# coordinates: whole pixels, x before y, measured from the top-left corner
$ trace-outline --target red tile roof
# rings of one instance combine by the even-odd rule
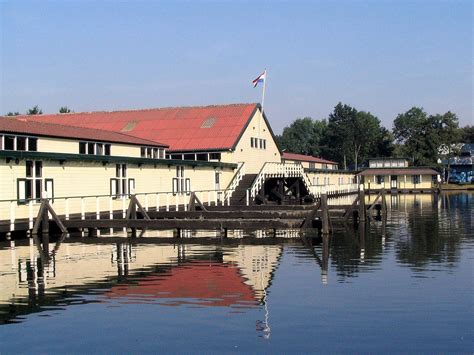
[[[284,152],[281,157],[285,160],[294,160],[299,161],[310,162],[330,164],[337,164],[336,162],[332,161],[331,161],[317,157],[304,155],[302,154],[290,153]]]
[[[58,123],[74,126],[94,128],[108,131],[123,132],[133,136],[157,142],[164,142],[170,146],[169,151],[227,150],[234,147],[256,109],[261,106],[255,104],[235,104],[215,106],[163,108],[107,112],[73,113],[65,114],[22,116],[29,120]]]
[[[76,139],[80,139],[107,142],[152,146],[166,147],[166,145],[159,143],[131,136],[126,134],[96,129],[70,126],[62,124],[58,124],[38,122],[31,120],[25,120],[23,116],[19,118],[10,118],[0,117],[0,132],[5,132],[19,134]]]

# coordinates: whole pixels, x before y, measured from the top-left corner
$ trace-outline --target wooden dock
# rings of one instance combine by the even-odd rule
[[[341,223],[347,224],[351,223],[355,224],[372,218],[375,212],[386,217],[386,209],[385,191],[381,191],[370,205],[365,205],[365,193],[361,189],[351,205],[341,205],[333,206],[328,204],[328,196],[324,193],[314,204],[300,205],[266,205],[234,206],[204,206],[195,195],[191,194],[186,211],[145,210],[136,196],[132,195],[125,215],[118,211],[111,214],[107,213],[84,217],[71,215],[67,219],[57,215],[47,199],[43,199],[31,231],[33,235],[49,233],[51,229],[66,233],[76,230],[87,230],[90,235],[97,235],[97,230],[104,229],[128,229],[134,234],[139,230],[176,230],[178,238],[183,230],[215,230],[220,231],[222,237],[227,237],[228,230],[242,230],[246,231],[265,230],[272,230],[276,235],[276,230],[295,229],[318,229],[322,235],[330,234],[334,224]]]

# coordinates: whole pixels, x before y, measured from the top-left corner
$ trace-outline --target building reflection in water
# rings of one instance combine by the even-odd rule
[[[292,237],[284,242],[272,242],[273,232],[257,231],[252,241],[242,239],[242,232],[230,231],[231,238],[211,244],[162,244],[140,243],[140,239],[126,239],[115,244],[107,242],[107,236],[96,239],[74,239],[64,235],[54,243],[33,238],[28,241],[10,241],[8,246],[0,249],[0,322],[18,321],[20,316],[53,307],[63,308],[71,304],[92,302],[131,303],[155,303],[166,306],[229,307],[234,312],[261,307],[263,316],[256,322],[256,329],[263,338],[270,338],[271,300],[268,292],[285,247],[300,247],[303,241],[305,253],[318,264],[322,285],[331,282],[330,275],[338,282],[357,275],[363,270],[376,270],[386,252],[392,250],[399,263],[419,272],[433,263],[446,262],[448,266],[458,259],[461,240],[472,230],[472,215],[464,212],[473,204],[472,195],[461,196],[444,194],[437,197],[433,195],[396,195],[389,198],[390,211],[388,219],[362,224],[356,229],[351,226],[335,230],[332,236],[311,235],[301,238],[299,231],[277,231],[277,236]],[[196,236],[197,232],[183,231],[183,239]],[[149,231],[143,234],[143,242],[155,232]]]
[[[4,265],[0,264],[0,281],[3,286],[0,291],[0,322],[20,321],[19,316],[55,307],[59,309],[71,304],[93,302],[144,303],[157,303],[168,306],[230,307],[235,310],[262,307],[264,314],[257,327],[264,337],[270,337],[269,314],[267,291],[284,247],[279,243],[243,244],[233,242],[229,245],[169,244],[139,244],[130,240],[109,245],[105,240],[69,240],[64,235],[54,244],[49,242],[47,235],[43,242],[36,238],[30,238],[28,245],[17,245],[12,240],[8,248],[0,249],[0,260],[8,260],[8,270],[3,270]],[[85,297],[90,294],[95,297]]]

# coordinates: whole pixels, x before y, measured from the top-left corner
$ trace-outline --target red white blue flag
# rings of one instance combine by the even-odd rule
[[[259,83],[264,82],[265,80],[266,74],[266,70],[261,74],[258,77],[252,81],[254,89],[258,84]]]

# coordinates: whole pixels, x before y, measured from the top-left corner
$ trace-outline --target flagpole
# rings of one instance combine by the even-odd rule
[[[267,71],[265,68],[264,73],[263,89],[262,94],[262,100],[261,104],[262,108],[262,112],[263,114],[264,100],[265,96],[265,92],[267,77]]]

